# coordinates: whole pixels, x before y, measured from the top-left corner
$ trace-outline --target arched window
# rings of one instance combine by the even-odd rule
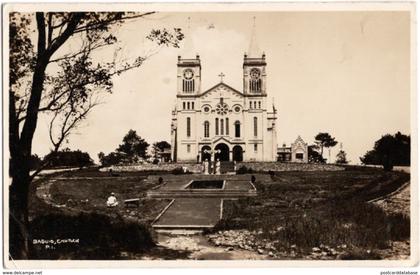
[[[240,137],[241,133],[240,135],[240,123],[241,122],[237,121],[235,123],[235,137]]]
[[[187,108],[189,111],[190,107],[190,102],[187,102]]]
[[[254,109],[258,109],[257,108],[256,105],[257,107],[256,103],[258,102],[254,101]]]
[[[195,89],[195,86],[194,79],[188,80],[184,79],[182,82],[182,88],[185,93],[193,93]]]
[[[183,108],[185,111],[186,107],[186,102],[183,102]]]
[[[230,119],[226,118],[226,135],[229,135],[229,120]]]
[[[253,93],[257,93],[261,92],[261,79],[255,80],[251,79],[250,81],[249,79],[249,88],[252,94]]]
[[[204,123],[204,137],[207,138],[209,137],[209,123],[210,122],[206,121]]]
[[[223,135],[224,135],[224,119],[220,119],[220,134]]]
[[[249,108],[252,109],[252,101],[250,101],[249,104]]]
[[[191,103],[192,105],[191,109],[194,110],[194,102]]]
[[[189,117],[187,117],[187,130],[186,128],[187,132],[187,137],[190,137],[191,135],[191,118]]]
[[[258,130],[257,121],[257,117],[254,117],[254,135],[255,137],[258,136]]]
[[[258,101],[258,108],[261,109],[261,101]]]
[[[215,120],[215,135],[219,135],[219,120],[217,117]]]

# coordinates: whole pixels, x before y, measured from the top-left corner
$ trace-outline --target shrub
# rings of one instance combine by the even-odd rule
[[[193,173],[187,170],[185,172],[183,167],[178,167],[172,170],[172,174],[177,175],[187,174],[191,174]]]
[[[155,245],[152,236],[151,232],[147,226],[130,221],[127,221],[118,216],[112,218],[105,215],[90,213],[87,214],[83,213],[76,216],[58,214],[54,214],[38,217],[31,222],[30,227],[30,232],[34,239],[54,240],[79,239],[79,243],[56,244],[54,249],[49,249],[42,245],[34,245],[34,257],[37,259],[61,259],[65,258],[76,259],[118,259],[120,251],[136,253],[144,252]]]
[[[79,150],[72,151],[67,148],[60,151],[55,152],[51,152],[44,157],[44,161],[48,163],[48,167],[84,167],[93,165],[93,161],[87,152],[83,152]]]
[[[236,174],[245,174],[252,173],[254,172],[252,168],[249,168],[243,165],[242,164],[236,172]]]

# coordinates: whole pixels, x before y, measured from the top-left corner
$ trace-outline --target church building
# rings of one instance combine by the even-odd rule
[[[221,81],[205,91],[201,87],[201,63],[200,56],[190,59],[185,59],[178,55],[177,72],[177,86],[176,105],[172,112],[171,135],[172,152],[171,157],[173,161],[184,162],[201,162],[205,160],[236,161],[276,161],[277,154],[276,110],[273,104],[269,104],[267,97],[267,78],[266,69],[267,63],[265,54],[252,54],[252,41],[250,51],[244,55],[243,64],[243,85],[242,90],[238,90],[223,82],[223,73],[219,75]]]

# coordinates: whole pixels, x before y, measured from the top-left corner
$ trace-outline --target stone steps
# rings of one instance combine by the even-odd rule
[[[153,198],[182,198],[205,197],[209,197],[230,198],[249,197],[253,197],[257,196],[256,190],[239,191],[237,190],[225,190],[221,189],[219,190],[169,190],[149,191],[147,194],[148,197]]]

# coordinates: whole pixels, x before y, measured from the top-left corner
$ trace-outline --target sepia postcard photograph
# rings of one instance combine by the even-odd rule
[[[3,9],[3,263],[9,269],[60,267],[171,267],[175,266],[192,267],[360,266],[407,267],[417,265],[419,260],[417,154],[416,31],[415,2],[348,3],[291,3],[222,3],[64,4],[4,4]]]

